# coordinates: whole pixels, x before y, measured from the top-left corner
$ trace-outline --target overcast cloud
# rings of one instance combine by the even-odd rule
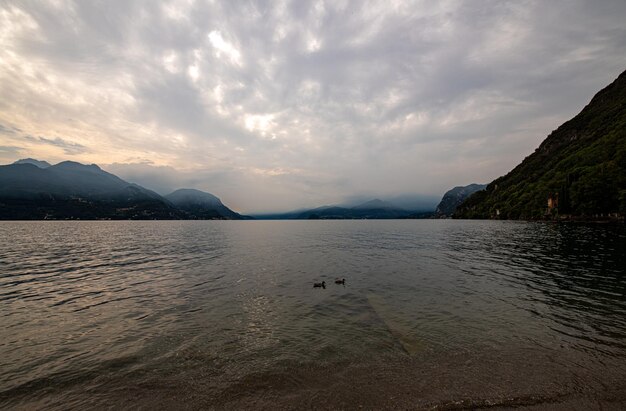
[[[626,68],[626,2],[569,0],[543,1],[382,1],[378,2],[230,1],[22,1],[0,1],[0,163],[7,163],[26,156],[54,162],[69,159],[98,165],[125,178],[163,193],[178,186],[194,187],[214,193],[235,209],[244,212],[273,211],[340,202],[352,196],[386,197],[414,193],[437,195],[456,185],[489,181],[505,173],[533,151],[549,132],[581,110],[593,95]]]

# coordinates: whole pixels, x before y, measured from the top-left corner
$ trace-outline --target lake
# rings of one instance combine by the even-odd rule
[[[0,408],[24,409],[155,408],[207,409],[379,408],[454,409],[525,407],[533,409],[623,409],[626,405],[626,233],[623,225],[593,225],[492,221],[421,220],[336,221],[183,221],[1,222],[0,231]],[[314,288],[312,283],[323,281],[327,288]]]

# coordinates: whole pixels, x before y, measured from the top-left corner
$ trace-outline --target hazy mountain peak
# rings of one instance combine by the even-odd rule
[[[225,206],[220,199],[212,194],[195,189],[185,188],[174,191],[164,197],[177,207],[186,211],[195,216],[205,218],[209,217],[213,218],[217,217],[233,219],[240,219],[243,217]]]
[[[171,201],[175,203],[177,202],[182,203],[195,203],[222,204],[220,199],[214,195],[200,190],[189,188],[181,188],[165,196],[167,198]]]
[[[353,207],[351,208],[356,209],[396,209],[399,207],[397,207],[391,203],[381,200],[377,198],[363,203]]]
[[[38,167],[43,169],[47,168],[51,166],[51,164],[46,161],[43,161],[31,158],[24,158],[26,159],[21,159],[14,162],[13,164],[32,164]]]
[[[103,171],[98,165],[92,164],[88,165],[73,161],[67,160],[69,161],[64,161],[52,166],[56,169],[75,169],[95,171]]]

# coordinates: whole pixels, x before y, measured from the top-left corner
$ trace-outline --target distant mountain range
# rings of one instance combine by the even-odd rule
[[[403,209],[390,202],[378,199],[375,199],[352,206],[341,206],[337,205],[317,207],[317,208],[292,211],[292,212],[261,215],[253,216],[258,219],[307,219],[311,220],[324,219],[395,219],[418,218],[428,218],[434,215],[433,210],[419,210],[419,211]]]
[[[380,197],[376,195],[364,196],[355,196],[350,198],[341,204],[335,204],[340,207],[349,208],[358,206],[375,200],[379,200],[394,208],[413,211],[423,212],[428,211],[432,212],[435,208],[441,198],[436,196],[419,194],[404,194],[404,195]]]
[[[590,219],[601,218],[623,218],[626,213],[626,71],[611,84],[596,94],[591,101],[580,113],[551,133],[532,154],[510,172],[492,182],[483,190],[471,196],[458,207],[454,217],[463,218],[537,219],[554,218]]]
[[[129,183],[95,165],[86,165],[70,161],[65,161],[55,165],[33,159],[22,159],[10,165],[0,166],[0,219],[8,220],[55,219],[243,219],[244,217],[225,207],[216,196],[196,190],[178,190],[165,197],[136,184]]]
[[[103,170],[95,164],[87,165],[70,161],[66,161],[53,165],[45,161],[27,158],[8,165],[0,166],[0,220],[67,219],[223,219],[240,220],[254,218],[239,214],[226,206],[214,195],[194,189],[179,189],[164,196],[136,184],[131,183]],[[260,219],[408,219],[435,217],[433,197],[409,195],[385,200],[377,199],[344,205],[326,206],[283,213],[254,216]],[[446,194],[440,205],[446,203],[446,199],[456,188]]]
[[[226,219],[239,220],[252,218],[233,211],[223,204],[220,199],[212,194],[193,189],[180,189],[164,196],[136,184],[131,183],[103,170],[95,164],[86,165],[70,161],[65,161],[55,165],[28,157],[9,165],[0,166],[0,220],[65,219]],[[372,219],[429,218],[433,216],[433,197],[414,195],[397,197],[390,201],[375,199],[351,205],[327,206],[277,214],[256,216],[261,219]],[[400,207],[398,203],[406,205],[413,208]]]

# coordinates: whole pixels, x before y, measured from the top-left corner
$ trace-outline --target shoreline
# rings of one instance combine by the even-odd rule
[[[488,353],[428,353],[356,363],[295,363],[275,368],[267,368],[244,374],[234,370],[224,373],[203,366],[190,368],[182,374],[176,372],[153,375],[149,379],[136,380],[136,374],[121,370],[96,377],[86,385],[72,383],[56,385],[54,377],[47,380],[46,388],[28,383],[0,394],[1,404],[13,409],[121,408],[172,409],[259,409],[277,410],[298,409],[401,409],[424,410],[524,409],[531,410],[576,409],[582,405],[588,410],[622,409],[626,404],[626,390],[624,370],[616,366],[590,372],[584,369],[563,369],[561,362],[572,362],[568,355],[560,355],[555,359],[535,350],[522,350],[526,353],[496,350],[495,355]]]

